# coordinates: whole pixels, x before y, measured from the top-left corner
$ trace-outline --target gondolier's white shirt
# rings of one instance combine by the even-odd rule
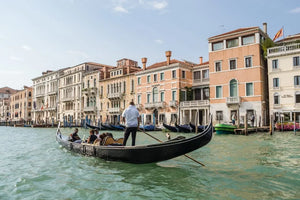
[[[127,109],[126,108],[122,114],[122,117],[124,117],[126,121],[126,127],[137,127],[138,125],[138,119],[136,119],[140,116],[138,111],[136,107],[132,105],[130,105]]]

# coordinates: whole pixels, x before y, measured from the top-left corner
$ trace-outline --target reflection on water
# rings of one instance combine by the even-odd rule
[[[194,158],[204,163],[207,167],[202,167],[183,156],[164,162],[140,165],[108,161],[76,154],[61,148],[55,141],[55,129],[42,129],[22,128],[0,127],[0,133],[3,143],[0,147],[0,199],[122,199],[264,199],[299,199],[300,162],[299,149],[300,136],[289,133],[276,133],[272,136],[262,133],[246,136],[224,135],[215,135],[208,145],[189,154]],[[156,143],[152,139],[139,132],[137,140],[138,144]],[[163,132],[152,132],[154,136],[162,140],[166,140]],[[88,135],[88,130],[80,129],[81,136]],[[66,135],[72,132],[72,129],[63,129],[62,132]],[[115,137],[122,137],[123,133],[119,132],[114,132]],[[172,133],[173,138],[179,134]],[[193,134],[186,134],[187,138]],[[18,136],[15,140],[12,136]]]

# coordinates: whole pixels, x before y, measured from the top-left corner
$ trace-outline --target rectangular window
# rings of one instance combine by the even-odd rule
[[[299,58],[300,58],[298,55],[297,57],[293,57],[293,66],[300,66],[300,62]]]
[[[253,96],[253,92],[254,94],[253,89],[253,83],[246,83],[246,96]]]
[[[134,80],[131,80],[131,92],[134,92]]]
[[[193,73],[194,79],[195,80],[200,80],[201,78],[201,72],[200,71],[196,71]]]
[[[138,77],[138,85],[142,84],[141,83],[141,77]]]
[[[209,70],[207,69],[205,70],[203,70],[202,73],[202,78],[205,79],[209,79]]]
[[[279,78],[273,78],[273,88],[279,88]]]
[[[180,101],[186,101],[186,91],[180,91]]]
[[[226,43],[227,48],[237,47],[239,43],[238,40],[238,38],[234,38],[236,39],[227,40]]]
[[[221,62],[217,61],[219,62],[215,62],[215,71],[217,72],[222,70]]]
[[[203,100],[209,100],[209,88],[207,87],[208,88],[203,88]]]
[[[246,36],[242,37],[242,44],[244,45],[253,44],[255,42],[255,38],[254,35],[249,35],[251,36]]]
[[[295,96],[295,103],[300,103],[300,93],[296,93]]]
[[[224,48],[223,45],[223,41],[219,42],[217,42],[212,44],[213,49],[211,50],[215,51],[220,50]]]
[[[157,82],[157,74],[154,74],[153,78],[154,80],[152,81]]]
[[[237,69],[236,68],[236,59],[233,59],[229,61],[230,69],[231,70]]]
[[[138,99],[137,100],[138,102],[136,103],[141,104],[141,95],[138,95]]]
[[[279,96],[280,95],[276,94],[274,96],[274,104],[277,105],[279,104],[280,98],[279,100]]]
[[[172,77],[173,79],[176,78],[176,70],[173,70],[172,73]]]
[[[165,114],[160,114],[159,117],[159,122],[161,122],[165,123]]]
[[[276,59],[277,60],[272,60],[272,69],[275,70],[273,69],[278,69],[278,60]]]
[[[176,101],[176,91],[172,91],[172,101]]]
[[[216,120],[223,120],[223,111],[216,111]]]
[[[161,98],[160,99],[162,103],[163,102],[165,101],[164,92],[161,92],[161,96],[160,94]]]
[[[186,75],[185,71],[182,71],[182,78],[185,79]]]
[[[160,79],[161,81],[164,80],[164,72],[160,73]]]
[[[147,94],[147,103],[150,103],[150,96],[151,98],[150,94]]]
[[[222,86],[216,86],[216,98],[222,98]]]
[[[151,81],[151,76],[149,74],[147,77],[147,83],[150,83]]]
[[[300,85],[300,76],[294,76],[294,86],[295,86],[299,87]]]
[[[252,67],[252,57],[245,57],[245,67],[247,68]]]

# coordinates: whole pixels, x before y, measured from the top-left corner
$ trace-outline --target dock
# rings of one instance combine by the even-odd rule
[[[270,131],[270,127],[266,126],[262,127],[258,127],[244,128],[238,128],[234,130],[234,134],[239,135],[246,135],[259,132],[268,132]]]

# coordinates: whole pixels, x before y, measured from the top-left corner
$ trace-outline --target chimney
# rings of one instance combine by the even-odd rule
[[[103,74],[104,72],[104,79],[106,79],[106,75],[107,67],[104,67]]]
[[[267,33],[267,23],[263,23],[263,30],[266,35]]]
[[[167,58],[167,65],[170,65],[170,61],[171,53],[173,52],[169,51],[166,51],[165,54]]]
[[[201,57],[203,56],[199,57],[199,61],[201,65],[203,62],[203,57]]]
[[[143,70],[147,70],[146,69],[147,58],[145,57],[141,59],[142,61],[143,66]]]

